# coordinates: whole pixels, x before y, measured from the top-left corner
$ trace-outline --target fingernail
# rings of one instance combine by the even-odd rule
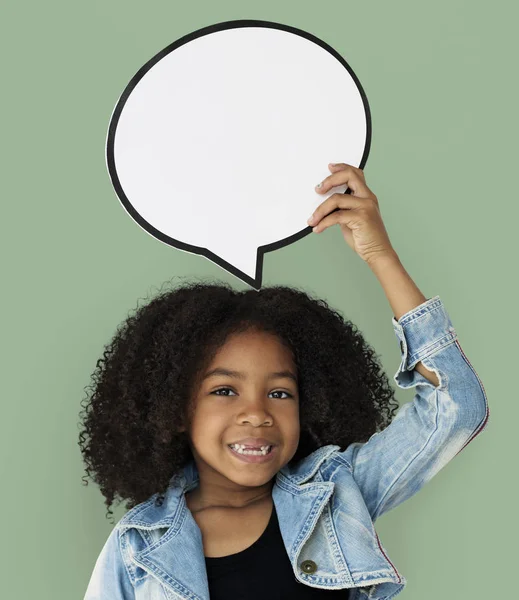
[[[322,186],[322,182],[321,182],[315,186],[317,187],[315,188],[321,188]]]
[[[310,226],[313,222],[314,218],[313,214],[307,221],[307,222]]]

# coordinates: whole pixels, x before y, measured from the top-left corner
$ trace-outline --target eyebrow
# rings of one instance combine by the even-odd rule
[[[235,371],[227,369],[221,367],[217,367],[206,373],[202,379],[204,380],[212,376],[224,376],[233,377],[241,380],[245,379],[245,375],[239,371]],[[291,371],[287,370],[281,370],[283,371],[271,372],[269,375],[268,379],[283,378],[288,378],[293,380],[297,385],[297,378]]]

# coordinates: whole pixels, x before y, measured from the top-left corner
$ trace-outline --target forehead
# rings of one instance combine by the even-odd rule
[[[284,362],[288,364],[293,364],[293,352],[283,342],[279,337],[272,333],[254,329],[249,330],[232,334],[228,337],[226,341],[218,350],[213,359],[212,364],[222,361],[227,360],[242,362],[261,359],[261,363],[276,362]]]

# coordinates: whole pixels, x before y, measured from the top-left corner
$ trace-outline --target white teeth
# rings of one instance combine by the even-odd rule
[[[264,455],[268,454],[272,446],[268,445],[269,446],[261,446],[261,450],[245,450],[245,445],[232,444],[229,446],[236,451],[241,454],[254,455]]]

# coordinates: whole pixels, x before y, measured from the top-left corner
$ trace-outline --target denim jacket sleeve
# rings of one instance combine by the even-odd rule
[[[405,314],[398,321],[392,317],[394,331],[400,343],[401,361],[394,378],[397,385],[404,389],[416,387],[416,392],[412,401],[402,405],[391,422],[384,430],[374,433],[368,441],[350,444],[342,454],[352,467],[353,476],[361,491],[373,521],[415,494],[437,473],[486,427],[489,413],[486,393],[477,374],[461,349],[455,330],[439,296],[434,296]],[[413,368],[421,361],[427,369],[436,373],[440,384],[436,387]]]
[[[97,559],[83,600],[135,600],[134,589],[124,563],[122,554],[121,539],[121,531],[116,525],[110,534],[103,547]]]

